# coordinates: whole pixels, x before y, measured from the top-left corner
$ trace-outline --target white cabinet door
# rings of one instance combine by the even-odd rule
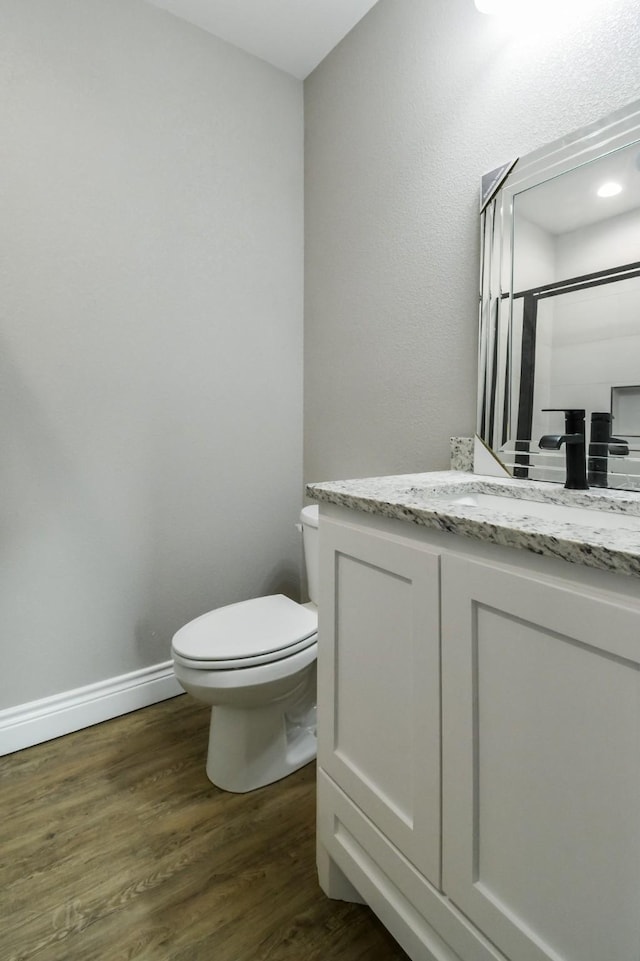
[[[574,585],[454,556],[442,558],[443,748],[443,889],[456,904],[512,961],[638,961],[640,957],[640,604]]]
[[[439,677],[439,554],[419,542],[323,518],[320,527],[321,579],[318,673],[318,762],[394,845],[436,886],[440,883],[440,714]]]

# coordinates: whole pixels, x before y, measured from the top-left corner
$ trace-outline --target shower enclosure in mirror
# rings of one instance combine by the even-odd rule
[[[543,435],[564,434],[564,408],[585,409],[591,485],[640,490],[640,105],[639,101],[600,122],[541,149],[504,168],[508,172],[499,189],[488,196],[482,212],[482,241],[478,434],[514,476],[565,483],[565,452],[541,450],[538,442]],[[503,171],[496,171],[483,182],[499,182]]]

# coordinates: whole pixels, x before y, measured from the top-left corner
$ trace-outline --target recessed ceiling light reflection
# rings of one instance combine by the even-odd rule
[[[600,186],[600,187],[597,191],[597,195],[602,198],[607,198],[612,197],[620,193],[623,188],[619,183],[613,182],[606,182]]]

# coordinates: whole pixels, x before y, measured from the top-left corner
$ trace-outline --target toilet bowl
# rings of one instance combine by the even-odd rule
[[[246,600],[211,611],[189,622],[176,633],[172,642],[174,672],[183,689],[199,700],[212,706],[206,773],[216,786],[231,792],[244,793],[281,779],[314,759],[316,751],[317,559],[318,507],[303,508],[301,518],[311,602],[301,605],[280,594]]]

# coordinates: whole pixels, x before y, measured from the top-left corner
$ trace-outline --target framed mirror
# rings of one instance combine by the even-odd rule
[[[541,450],[538,443],[543,434],[564,434],[564,408],[586,410],[586,442],[591,444],[589,485],[640,490],[640,100],[605,119],[493,171],[483,179],[478,410],[477,433],[512,476],[565,483],[565,452]]]

